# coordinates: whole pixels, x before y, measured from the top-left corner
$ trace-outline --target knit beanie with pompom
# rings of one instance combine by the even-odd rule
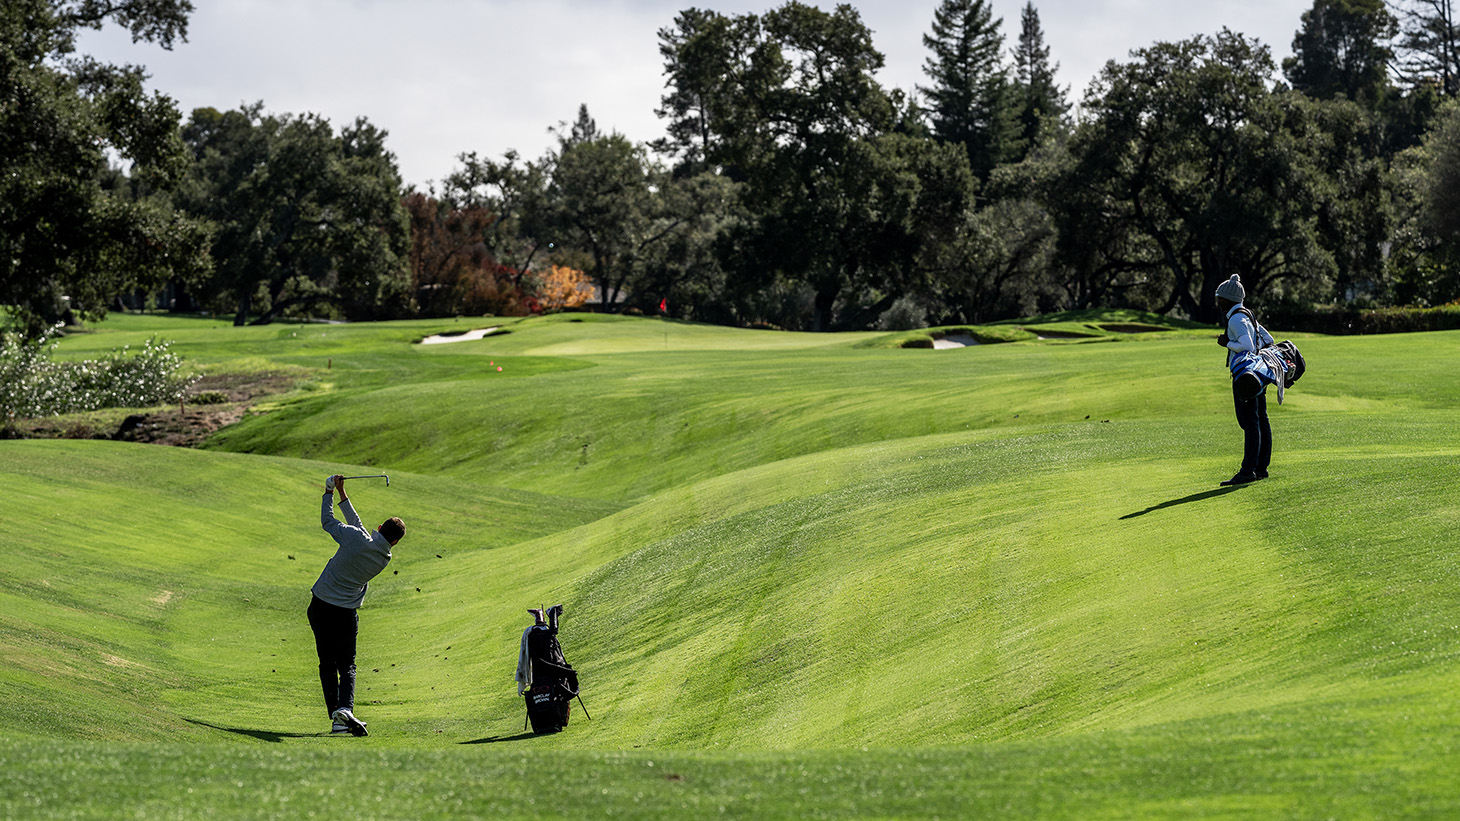
[[[1242,303],[1245,297],[1245,290],[1237,274],[1233,274],[1228,280],[1223,282],[1217,287],[1215,292],[1217,297],[1225,298],[1235,303]]]

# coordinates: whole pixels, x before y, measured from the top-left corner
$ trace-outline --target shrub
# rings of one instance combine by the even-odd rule
[[[537,295],[543,312],[552,312],[581,308],[593,295],[593,287],[588,276],[580,270],[565,266],[553,265],[545,272],[539,274]]]
[[[927,310],[916,298],[905,296],[895,301],[878,319],[875,326],[877,330],[896,331],[906,331],[926,327]]]
[[[1265,326],[1284,330],[1332,334],[1373,334],[1418,332],[1460,329],[1460,305],[1452,303],[1432,308],[1402,307],[1367,309],[1345,308],[1306,308],[1276,307],[1258,313]]]
[[[139,352],[128,355],[129,346],[114,350],[101,359],[72,362],[52,362],[49,355],[57,346],[50,338],[60,326],[37,338],[26,339],[7,334],[0,341],[0,417],[6,420],[53,415],[117,407],[145,407],[178,402],[195,379],[178,375],[183,359],[168,350],[171,343],[150,338]]]
[[[227,403],[231,400],[227,392],[216,390],[206,390],[195,393],[187,398],[188,402],[198,405],[210,405]]]
[[[44,375],[52,366],[48,359],[49,353],[56,346],[48,340],[61,326],[57,325],[41,336],[34,338],[25,338],[17,334],[0,334],[0,420],[7,421],[19,417],[38,415],[29,411],[46,404],[50,390]]]

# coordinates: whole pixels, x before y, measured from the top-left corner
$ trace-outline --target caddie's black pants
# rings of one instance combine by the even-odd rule
[[[1265,391],[1250,399],[1236,398],[1234,382],[1234,401],[1237,420],[1244,433],[1244,455],[1240,471],[1246,473],[1263,474],[1267,472],[1272,452],[1272,434],[1267,412]]]
[[[356,674],[355,660],[358,630],[358,614],[356,610],[332,605],[313,595],[307,614],[314,635],[319,663],[319,673],[328,714],[332,716],[336,709],[343,708],[353,711]]]

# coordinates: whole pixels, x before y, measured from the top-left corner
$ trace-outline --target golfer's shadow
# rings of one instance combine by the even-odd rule
[[[531,732],[523,732],[516,735],[506,736],[495,736],[468,741],[459,742],[460,744],[467,745],[485,744],[518,741],[536,737],[538,734]]]
[[[193,724],[213,729],[245,736],[273,743],[281,743],[284,738],[312,738],[330,735],[327,733],[291,733],[239,728],[225,727],[189,718],[183,720]]]
[[[1155,511],[1190,503],[1218,497],[1241,489],[1246,485],[1232,485],[1198,493],[1158,504],[1141,511],[1121,516],[1120,520],[1133,519]]]

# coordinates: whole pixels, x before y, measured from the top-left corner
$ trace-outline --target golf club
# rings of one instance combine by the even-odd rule
[[[390,482],[388,475],[384,474],[374,474],[376,475],[353,476],[343,476],[342,479],[354,479],[377,478],[384,478],[387,487],[389,486]]]

